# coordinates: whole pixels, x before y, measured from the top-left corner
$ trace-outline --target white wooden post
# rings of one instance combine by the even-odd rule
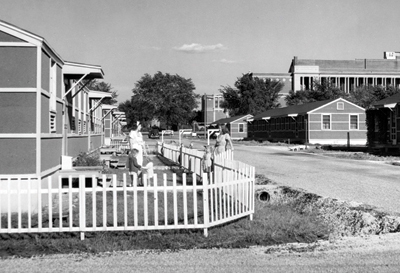
[[[207,173],[204,173],[203,176],[203,207],[204,225],[204,236],[207,237],[208,237],[209,218],[209,205],[208,188],[208,180]]]
[[[84,241],[85,235],[84,231],[86,230],[86,218],[85,194],[85,176],[83,175],[79,175],[79,221],[80,239]]]

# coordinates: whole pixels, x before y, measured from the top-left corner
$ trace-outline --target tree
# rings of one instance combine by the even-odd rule
[[[242,77],[238,78],[235,83],[235,88],[228,86],[222,86],[221,92],[224,98],[223,107],[228,110],[231,116],[246,114],[252,114],[254,115],[265,111],[269,109],[280,107],[279,101],[278,103],[279,93],[284,85],[279,82],[275,82],[270,79],[262,79],[257,77],[253,77],[252,73],[242,74]]]
[[[197,107],[197,100],[200,96],[194,93],[195,87],[191,79],[186,79],[178,75],[163,74],[162,72],[158,72],[153,76],[146,74],[136,83],[132,91],[133,95],[130,102],[126,102],[120,105],[120,110],[131,108],[125,112],[130,123],[138,120],[145,124],[155,118],[161,122],[165,122],[167,126],[186,124],[191,119],[194,114],[193,110]]]
[[[391,86],[393,85],[386,86],[382,86],[360,86],[354,90],[350,91],[349,95],[348,100],[366,109],[372,108],[373,103],[393,95],[400,92],[398,88]]]
[[[117,91],[113,90],[113,88],[110,83],[100,82],[96,80],[92,80],[88,82],[86,82],[86,86],[89,90],[100,91],[111,93],[111,97],[113,98],[106,98],[102,100],[102,103],[105,104],[113,105],[114,104],[118,101],[116,99],[118,96]]]
[[[293,105],[297,105],[316,101],[320,101],[339,98],[340,97],[344,98],[348,97],[348,94],[341,90],[333,84],[330,80],[324,81],[314,80],[313,85],[313,89],[306,90],[292,91],[294,90],[289,91],[289,95],[285,99],[288,106]]]

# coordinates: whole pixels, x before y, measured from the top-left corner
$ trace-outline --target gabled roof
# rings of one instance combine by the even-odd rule
[[[400,103],[400,93],[398,93],[391,96],[381,100],[374,103],[373,102],[373,106],[378,107],[376,108],[388,107],[392,108],[393,107],[398,103]]]
[[[247,121],[247,118],[250,118],[254,116],[250,114],[248,114],[244,115],[236,116],[228,118],[220,119],[212,123],[213,124],[227,124],[241,120],[246,121]]]
[[[68,74],[70,78],[74,79],[78,79],[82,77],[82,75],[86,75],[85,79],[104,78],[104,73],[102,70],[101,66],[71,62],[64,61],[60,55],[54,50],[46,40],[46,39],[38,35],[23,29],[4,21],[0,20],[0,30],[8,34],[24,41],[35,46],[41,47],[57,61],[63,68],[63,73]],[[19,43],[11,43],[16,45]]]
[[[333,103],[337,101],[343,101],[359,108],[362,110],[366,110],[365,109],[345,100],[341,98],[337,98],[339,99],[334,99],[322,101],[318,101],[299,105],[295,105],[287,107],[281,108],[272,109],[265,112],[259,114],[254,117],[254,120],[259,120],[264,118],[275,117],[282,117],[294,115],[303,114],[309,113],[327,105],[328,104]]]
[[[44,38],[38,35],[23,29],[4,21],[0,20],[0,31],[5,31],[11,35],[23,40],[36,46],[40,46],[44,48],[48,51],[48,53],[53,55],[54,58],[58,60],[61,64],[64,64],[64,60],[61,57],[50,45]]]

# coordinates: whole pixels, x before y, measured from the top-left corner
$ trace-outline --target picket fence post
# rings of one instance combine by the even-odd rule
[[[209,202],[208,191],[209,187],[208,184],[208,180],[207,173],[203,173],[202,182],[203,180],[203,208],[204,226],[204,236],[207,237],[208,237],[209,218]]]

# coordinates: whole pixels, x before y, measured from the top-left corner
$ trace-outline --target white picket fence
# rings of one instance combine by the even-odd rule
[[[243,212],[234,214],[237,219],[248,215],[252,218],[254,211],[254,194],[255,168],[247,164],[233,160],[233,150],[227,150],[226,152],[213,156],[213,170],[209,176],[209,181],[211,186],[215,185],[220,186],[221,194],[242,205],[248,209]],[[201,161],[205,152],[180,146],[171,145],[163,143],[158,143],[157,148],[158,152],[168,159],[184,168],[190,172],[195,174],[199,177],[205,177],[201,166]],[[223,204],[217,204],[220,210]],[[213,221],[213,215],[211,215],[211,221]],[[219,223],[222,221],[216,221]],[[247,181],[243,183],[242,181]],[[236,183],[238,183],[236,188]]]
[[[108,183],[106,175],[96,175],[88,176],[81,174],[74,177],[70,175],[66,176],[62,174],[56,179],[48,179],[44,182],[31,177],[23,178],[19,177],[5,178],[0,179],[0,233],[80,232],[82,240],[85,232],[106,231],[111,231],[181,229],[203,229],[206,237],[210,227],[248,216],[252,219],[254,211],[254,167],[226,159],[216,159],[214,165],[214,171],[212,175],[202,174],[200,166],[200,152],[191,149],[182,151],[181,161],[187,170],[195,170],[189,175],[183,173],[180,182],[174,172],[169,178],[165,173],[159,178],[156,173],[154,178],[142,187],[136,186],[136,176],[132,187],[128,186],[130,178],[124,175],[122,183],[118,182],[116,175],[110,177]],[[179,161],[175,147],[166,145],[163,151],[165,157]]]

